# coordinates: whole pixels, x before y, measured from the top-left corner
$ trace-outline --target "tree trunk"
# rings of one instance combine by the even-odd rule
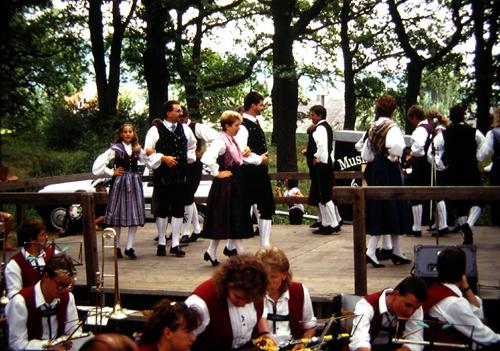
[[[495,71],[493,65],[492,46],[490,44],[495,42],[497,36],[495,28],[491,28],[490,22],[489,41],[485,40],[485,6],[484,1],[472,1],[472,15],[474,26],[474,35],[476,43],[474,60],[475,74],[475,93],[477,108],[476,112],[477,122],[477,128],[484,133],[490,129],[490,118],[489,114],[491,105],[491,99],[493,92],[492,86],[493,84],[493,75]],[[492,13],[493,21],[497,21],[495,13]]]
[[[275,139],[277,147],[277,172],[297,171],[297,159],[296,140],[295,136],[297,124],[298,94],[298,80],[295,69],[295,65],[293,53],[293,40],[291,24],[295,0],[273,0],[271,4],[271,8],[274,24],[273,47],[273,86],[272,90],[273,126]]]
[[[345,92],[344,90],[345,107],[344,130],[354,130],[356,121],[356,99],[353,64],[353,55],[350,49],[350,41],[348,32],[348,28],[350,5],[350,0],[343,0],[343,3],[341,11],[341,32],[340,30],[342,53],[343,51],[344,71],[344,78]]]
[[[91,39],[91,47],[92,51],[97,91],[99,108],[102,118],[105,114],[104,109],[107,103],[107,79],[106,74],[105,53],[103,35],[102,12],[101,8],[102,4],[102,0],[89,0],[89,27]]]
[[[163,118],[162,105],[168,98],[169,71],[166,59],[166,41],[164,31],[165,24],[167,19],[167,8],[162,6],[162,3],[155,0],[142,0],[145,9],[146,35],[146,48],[143,57],[145,77],[147,85],[149,105],[149,122],[156,118]]]
[[[406,116],[407,111],[412,105],[416,104],[419,94],[421,83],[423,68],[421,60],[417,59],[411,59],[407,66],[407,83],[404,114],[405,125],[405,129],[406,133],[410,133],[414,127],[411,125]]]

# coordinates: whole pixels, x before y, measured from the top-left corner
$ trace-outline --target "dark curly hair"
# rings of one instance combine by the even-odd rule
[[[254,256],[247,254],[240,254],[242,255],[233,256],[217,267],[214,273],[213,278],[216,284],[216,288],[219,298],[227,296],[229,289],[236,289],[244,291],[247,297],[254,301],[264,296],[266,292],[268,284],[268,278],[266,269],[260,261]]]
[[[183,302],[171,301],[167,299],[163,299],[154,306],[152,314],[147,320],[143,328],[143,332],[140,340],[140,344],[147,343],[155,343],[159,341],[164,330],[167,326],[172,331],[176,331],[179,327],[183,327],[189,331],[192,331],[200,325],[201,318],[196,310],[188,306]]]

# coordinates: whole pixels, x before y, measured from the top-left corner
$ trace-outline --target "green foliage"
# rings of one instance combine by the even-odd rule
[[[79,27],[82,19],[79,14],[68,11],[52,8],[49,1],[31,3],[24,2],[24,6],[12,2],[10,6],[18,8],[11,8],[11,16],[7,18],[6,31],[2,37],[0,48],[0,56],[2,56],[2,65],[0,71],[0,115],[3,127],[11,129],[25,134],[30,132],[35,136],[44,120],[39,116],[44,116],[47,111],[48,102],[56,97],[71,93],[83,85],[84,80],[83,75],[86,69],[87,63],[84,58],[86,54],[86,45]]]

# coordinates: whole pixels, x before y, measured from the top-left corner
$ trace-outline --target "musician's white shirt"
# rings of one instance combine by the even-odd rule
[[[228,309],[233,338],[232,344],[232,348],[237,348],[244,345],[246,343],[251,340],[252,333],[257,323],[257,319],[255,307],[253,303],[246,304],[242,307],[237,307],[227,298]],[[194,330],[195,335],[200,335],[210,323],[210,314],[207,306],[204,300],[197,295],[193,294],[186,299],[185,304],[197,310],[201,318],[201,323],[199,327]]]
[[[58,324],[56,315],[51,316],[50,320],[52,335],[49,335],[48,317],[42,317],[42,340],[34,339],[28,341],[28,333],[27,326],[28,312],[24,298],[18,293],[14,298],[10,300],[6,307],[6,315],[9,328],[9,346],[13,351],[22,350],[43,350],[47,344],[49,339],[57,337],[57,332]],[[81,333],[81,329],[78,324],[78,318],[77,311],[73,294],[70,292],[68,303],[65,330],[65,334],[69,335],[73,333],[76,327],[80,329],[77,333]],[[51,308],[55,307],[59,300],[55,299],[49,304],[47,304],[41,290],[40,281],[35,286],[35,306],[38,308],[47,305]]]
[[[354,351],[360,348],[371,348],[370,337],[369,333],[371,322],[374,316],[374,308],[363,298],[357,302],[354,311],[355,316],[353,320],[352,334],[350,339],[349,350]],[[405,339],[423,341],[423,330],[415,321],[423,321],[423,311],[420,306],[406,322],[404,334],[409,334]],[[384,290],[379,299],[379,311],[382,316],[381,327],[388,327],[391,321],[396,322],[397,318],[389,313],[386,303],[386,294],[392,293],[393,289]],[[402,345],[413,351],[419,351],[423,350],[423,345],[406,344]],[[380,344],[388,341],[386,337],[385,340],[380,340]],[[378,338],[375,338],[377,344]]]
[[[483,323],[482,320],[484,318],[482,306],[482,300],[476,296],[480,304],[480,308],[469,303],[464,296],[456,284],[443,284],[453,291],[459,297],[451,296],[441,300],[432,307],[429,312],[430,316],[453,325],[461,333],[467,336],[472,335],[472,339],[478,343],[488,345],[496,342],[500,342],[500,334],[496,333]]]
[[[7,293],[8,298],[10,299],[22,289],[23,289],[22,272],[21,268],[15,260],[11,259],[8,263],[5,268],[5,277]],[[42,250],[39,255],[35,257],[30,254],[22,247],[21,253],[26,260],[31,263],[34,268],[38,265],[41,271],[43,271],[45,264],[45,251]]]

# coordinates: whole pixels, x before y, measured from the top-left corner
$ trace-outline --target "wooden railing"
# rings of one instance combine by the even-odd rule
[[[351,187],[338,186],[332,189],[333,200],[341,204],[352,204],[353,210],[353,241],[354,275],[354,289],[356,295],[367,295],[367,276],[365,252],[366,248],[365,205],[367,200],[387,200],[391,199],[400,200],[459,200],[463,199],[488,201],[500,200],[500,187],[485,186],[481,187],[450,187],[444,186],[424,187]],[[87,284],[90,288],[96,284],[96,274],[98,266],[94,208],[96,204],[107,204],[107,196],[103,193],[57,193],[0,192],[0,203],[7,203],[19,205],[45,205],[67,203],[80,203],[84,214],[83,225]],[[306,173],[278,173],[270,175],[272,179],[305,179]],[[275,203],[308,203],[308,197],[275,197]],[[338,175],[338,179],[342,178],[347,179],[359,178],[359,172],[349,172]],[[199,203],[204,203],[208,199],[199,197],[194,200]],[[28,186],[33,186],[30,181]]]

